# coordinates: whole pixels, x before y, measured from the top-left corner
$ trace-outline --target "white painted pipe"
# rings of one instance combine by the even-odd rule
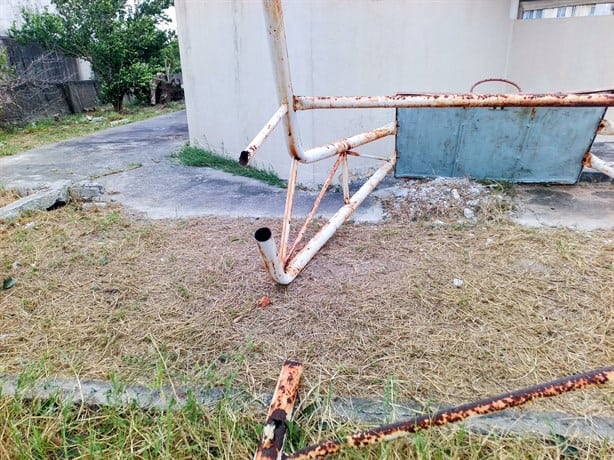
[[[353,214],[356,209],[394,167],[396,160],[396,151],[360,188],[350,199],[349,203],[340,208],[310,241],[284,267],[278,256],[275,244],[272,237],[272,231],[268,228],[261,228],[256,231],[255,238],[266,269],[274,280],[278,283],[284,285],[291,283],[307,264],[334,234],[339,227]]]
[[[338,154],[387,136],[396,134],[396,121],[387,124],[379,128],[352,136],[341,140],[310,149],[301,153],[303,160],[300,160],[304,163],[309,163],[321,160]]]
[[[280,105],[285,105],[289,108],[283,117],[283,121],[286,133],[285,137],[290,155],[302,163],[312,163],[333,156],[350,149],[396,133],[396,123],[390,123],[380,128],[353,136],[342,140],[307,150],[303,148],[298,127],[296,112],[294,105],[295,98],[292,86],[281,0],[263,0],[265,16],[269,39],[269,45],[274,66],[274,73],[276,82],[278,97]]]
[[[548,93],[476,94],[469,93],[447,94],[402,94],[390,96],[295,96],[294,101],[294,110],[362,108],[422,108],[469,107],[614,107],[614,89],[590,93]]]
[[[614,165],[600,158],[589,152],[585,161],[585,166],[600,172],[614,179]]]
[[[255,153],[262,145],[278,124],[282,118],[287,112],[288,108],[287,104],[282,104],[273,115],[267,123],[248,145],[245,150],[241,152],[239,160],[240,164],[244,166],[248,164]]]

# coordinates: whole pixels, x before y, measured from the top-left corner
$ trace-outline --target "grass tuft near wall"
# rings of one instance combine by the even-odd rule
[[[260,169],[249,166],[242,166],[236,161],[196,147],[186,146],[179,151],[177,155],[182,163],[189,166],[214,168],[235,175],[256,179],[276,187],[282,188],[286,188],[286,181],[282,179],[273,171]]]

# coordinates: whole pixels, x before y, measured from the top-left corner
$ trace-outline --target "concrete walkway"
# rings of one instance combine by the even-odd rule
[[[232,175],[213,169],[184,166],[170,156],[189,140],[185,110],[139,122],[113,128],[90,135],[42,147],[9,157],[0,157],[0,182],[5,188],[28,192],[47,187],[90,181],[102,185],[106,191],[107,196],[139,214],[153,219],[194,217],[210,215],[260,217],[274,217],[283,215],[286,191],[256,180]],[[312,192],[296,191],[295,216],[306,216],[309,212],[316,194]],[[319,216],[331,216],[342,204],[341,194],[329,194],[322,204]],[[376,220],[382,217],[376,202],[368,200],[357,215],[363,220]]]
[[[106,191],[106,197],[122,204],[139,215],[155,219],[164,218],[180,218],[212,215],[258,217],[280,217],[283,213],[286,191],[267,185],[256,180],[235,176],[208,168],[195,168],[182,165],[170,156],[189,140],[185,110],[139,122],[113,128],[90,135],[43,147],[9,157],[0,157],[0,184],[6,188],[29,192],[52,186],[58,186],[88,181],[100,184]],[[517,199],[519,208],[516,218],[519,223],[532,226],[565,226],[586,230],[614,228],[614,187],[611,182],[587,183],[574,186],[519,186]],[[383,215],[378,200],[370,196],[359,208],[353,219],[360,221],[378,221]],[[297,217],[308,215],[316,192],[297,191],[294,213]],[[342,204],[341,193],[328,193],[319,210],[319,216],[330,217]],[[398,182],[391,177],[379,186],[379,197],[389,188],[392,194]],[[600,155],[612,161],[608,155],[614,156],[614,143],[600,144]]]

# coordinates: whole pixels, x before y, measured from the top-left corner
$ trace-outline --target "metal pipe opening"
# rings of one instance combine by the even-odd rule
[[[270,229],[266,227],[262,227],[264,228],[260,228],[255,232],[254,236],[257,241],[262,243],[267,241],[272,237],[272,233]]]

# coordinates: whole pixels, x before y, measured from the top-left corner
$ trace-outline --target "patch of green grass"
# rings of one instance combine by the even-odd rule
[[[268,170],[263,170],[249,166],[243,167],[236,161],[199,148],[188,146],[184,146],[177,154],[177,156],[183,164],[190,166],[203,167],[208,167],[220,170],[235,175],[257,179],[270,185],[282,188],[286,188],[286,181],[282,180],[275,172]]]
[[[507,194],[505,195],[514,196],[516,192],[515,185],[512,181],[494,180],[479,180],[476,182],[480,183],[487,188],[496,193]]]
[[[8,124],[0,125],[0,156],[6,156],[11,155],[45,145],[81,136],[112,127],[118,124],[130,123],[181,110],[186,106],[181,102],[174,102],[161,106],[144,106],[136,104],[127,105],[121,113],[114,112],[110,106],[105,106],[95,111],[84,114],[66,114],[21,124]]]
[[[265,417],[265,408],[236,395],[248,395],[250,391],[233,388],[234,380],[229,378],[222,382],[221,398],[206,405],[199,402],[192,390],[187,390],[185,403],[180,406],[171,400],[167,409],[143,409],[124,401],[128,384],[114,375],[110,376],[110,388],[106,394],[109,404],[91,407],[84,404],[73,404],[54,391],[45,397],[31,397],[29,392],[49,371],[45,358],[27,367],[19,377],[15,395],[0,395],[0,458],[160,458],[177,459],[182,458],[225,459],[252,458],[260,438]],[[365,449],[348,449],[333,458],[346,460],[375,459],[421,460],[426,459],[529,458],[564,458],[571,452],[574,458],[611,459],[612,445],[607,441],[573,440],[560,437],[548,441],[534,436],[504,436],[475,434],[458,424],[419,432],[400,440],[372,446]],[[288,425],[286,453],[326,439],[341,439],[350,434],[371,428],[362,424],[331,419],[332,395],[324,389],[324,393],[308,390],[312,403],[298,406],[294,419]],[[152,389],[162,389],[164,385],[175,381],[169,372],[169,351],[154,344],[158,355]],[[386,404],[394,404],[395,382],[389,378],[386,382]],[[203,382],[208,388],[212,382]]]

